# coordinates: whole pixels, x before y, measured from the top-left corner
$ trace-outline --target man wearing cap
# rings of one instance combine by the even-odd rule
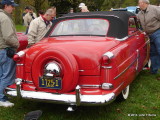
[[[86,6],[82,6],[81,8],[81,12],[89,12],[88,7]]]
[[[31,21],[35,19],[36,17],[37,19],[37,15],[34,13],[32,8],[28,8],[28,13],[23,17],[24,21],[24,25],[26,26],[26,33],[27,35],[28,31]]]
[[[13,84],[15,79],[15,69],[16,65],[12,58],[14,54],[13,52],[16,51],[16,50],[19,46],[18,37],[17,39],[15,27],[13,22],[11,18],[11,15],[16,6],[18,6],[18,4],[14,3],[14,0],[2,0],[0,3],[0,106],[7,107],[12,107],[14,104],[8,101],[7,97],[4,95],[4,91],[7,86]],[[10,51],[11,52],[13,53],[11,57]]]
[[[80,2],[79,7],[81,10],[82,6],[86,6],[85,5],[84,3],[81,3]]]
[[[29,8],[30,7],[26,6],[24,11],[22,15],[23,21],[22,21],[24,25],[24,16],[29,12]]]

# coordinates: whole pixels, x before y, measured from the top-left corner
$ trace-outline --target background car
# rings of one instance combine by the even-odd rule
[[[113,9],[111,10],[114,11],[127,11],[131,12],[135,14],[139,14],[138,13],[140,10],[139,6],[129,6],[125,8]]]
[[[149,40],[145,33],[139,29],[139,24],[137,21],[136,15],[130,12],[124,11],[105,11],[101,12],[97,12],[77,13],[67,14],[57,19],[47,34],[42,40],[31,47],[20,51],[14,56],[14,59],[17,63],[17,67],[16,74],[17,72],[16,84],[12,85],[7,88],[7,94],[13,96],[19,96],[23,98],[41,100],[47,103],[47,101],[56,103],[67,104],[71,106],[67,109],[72,111],[72,106],[91,105],[109,104],[116,99],[123,100],[127,99],[129,94],[129,87],[130,85],[137,75],[147,63],[149,58]],[[23,37],[19,37],[21,42],[24,41]],[[27,44],[21,46],[22,48]]]
[[[129,6],[125,8],[128,9],[126,10],[135,14],[139,14],[138,13],[140,10],[139,6]]]

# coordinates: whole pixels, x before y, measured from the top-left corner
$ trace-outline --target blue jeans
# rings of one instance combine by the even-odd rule
[[[6,98],[4,94],[4,91],[7,86],[13,84],[15,80],[16,74],[15,75],[16,70],[14,69],[16,69],[16,65],[12,58],[7,57],[6,52],[6,51],[7,50],[4,49],[0,50],[0,101],[5,101],[5,97]]]
[[[158,70],[160,67],[160,29],[154,32],[154,33],[149,36],[150,40],[150,54],[151,64],[151,68],[150,72],[153,74],[157,74]]]

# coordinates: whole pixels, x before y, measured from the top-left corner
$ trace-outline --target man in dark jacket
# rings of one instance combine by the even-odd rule
[[[17,39],[15,27],[11,18],[11,15],[16,6],[19,6],[13,2],[15,1],[13,0],[2,0],[0,3],[0,106],[7,107],[12,107],[14,104],[8,101],[7,97],[4,94],[4,89],[9,85],[13,84],[15,79],[15,69],[16,65],[12,58],[14,54],[14,52],[19,46],[18,37]]]

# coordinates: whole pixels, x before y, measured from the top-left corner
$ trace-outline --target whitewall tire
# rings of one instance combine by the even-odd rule
[[[129,85],[123,90],[122,91],[117,97],[118,102],[119,101],[123,101],[127,99],[129,95],[129,88],[130,86]]]

